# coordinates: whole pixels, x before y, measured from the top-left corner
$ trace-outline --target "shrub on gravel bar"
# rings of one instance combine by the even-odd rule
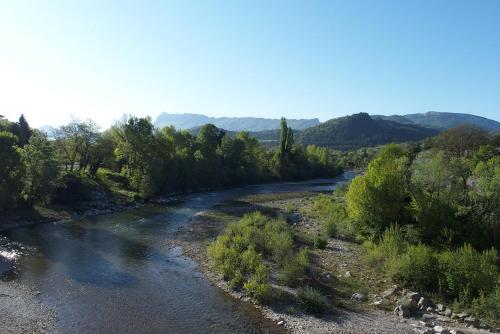
[[[315,314],[319,314],[324,312],[328,306],[328,302],[325,296],[318,290],[311,287],[306,287],[299,290],[297,296],[299,302],[303,307],[306,311]]]

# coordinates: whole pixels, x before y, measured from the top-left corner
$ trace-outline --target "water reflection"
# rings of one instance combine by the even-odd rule
[[[4,233],[12,246],[15,241],[30,249],[29,256],[21,257],[17,263],[18,279],[28,284],[34,284],[42,293],[41,298],[44,303],[56,309],[58,315],[57,330],[62,332],[151,333],[269,333],[281,330],[266,320],[252,307],[238,303],[213,286],[196,271],[196,263],[183,257],[179,249],[168,249],[166,241],[177,229],[199,211],[208,209],[221,202],[243,195],[289,191],[332,191],[333,182],[318,181],[313,183],[270,184],[187,196],[179,203],[172,206],[148,205],[132,211],[77,221],[41,225],[15,229]]]

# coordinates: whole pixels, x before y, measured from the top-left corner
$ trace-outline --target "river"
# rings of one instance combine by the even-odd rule
[[[300,182],[262,184],[227,190],[186,195],[175,205],[146,205],[134,210],[71,221],[35,225],[13,229],[0,233],[0,272],[3,266],[3,277],[37,288],[42,303],[56,312],[55,331],[59,333],[278,333],[282,330],[271,322],[263,318],[259,311],[249,305],[235,300],[213,285],[197,271],[196,263],[182,255],[182,250],[168,247],[166,242],[182,224],[186,224],[192,216],[201,211],[209,209],[218,203],[243,195],[296,191],[330,192],[338,184],[353,176],[348,173],[335,179]]]

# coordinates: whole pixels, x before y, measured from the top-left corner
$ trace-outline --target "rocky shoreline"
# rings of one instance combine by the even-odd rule
[[[198,270],[202,273],[216,286],[220,288],[234,298],[252,305],[261,311],[263,315],[291,333],[383,333],[415,333],[415,327],[406,319],[400,319],[389,312],[375,309],[359,309],[335,308],[334,312],[318,317],[305,313],[299,310],[290,311],[289,305],[279,305],[265,306],[254,303],[250,298],[240,291],[233,291],[219,274],[211,268],[207,254],[206,249],[210,241],[223,231],[228,222],[218,221],[217,212],[229,212],[233,215],[247,211],[256,210],[251,204],[246,207],[225,205],[221,208],[217,208],[212,211],[202,212],[197,215],[177,232],[175,238],[169,241],[169,247],[181,247],[184,256],[191,258],[198,263]],[[286,199],[263,203],[259,203],[259,207],[275,208],[279,207],[284,208],[291,205],[296,205],[300,199]],[[329,242],[336,243],[343,242],[335,239]]]
[[[234,291],[210,265],[206,250],[208,245],[232,221],[225,221],[221,213],[229,213],[233,218],[257,209],[255,208],[286,211],[289,207],[298,208],[304,204],[305,198],[292,198],[266,201],[255,204],[242,205],[240,200],[237,205],[227,204],[209,211],[199,213],[178,231],[174,239],[169,242],[172,247],[181,247],[184,255],[198,262],[198,270],[206,276],[211,282],[234,298],[252,305],[261,311],[263,315],[291,333],[407,333],[432,334],[470,334],[499,332],[478,319],[474,318],[465,313],[454,314],[448,306],[436,304],[417,293],[407,291],[395,286],[381,292],[372,291],[380,288],[372,285],[374,278],[365,273],[357,271],[356,264],[359,250],[352,244],[337,238],[331,239],[326,250],[322,250],[320,255],[322,267],[332,269],[337,265],[337,272],[343,273],[344,278],[353,275],[367,281],[372,290],[369,294],[353,293],[349,301],[358,304],[360,308],[336,307],[334,311],[321,317],[316,317],[298,310],[290,312],[286,305],[263,306],[255,303],[241,291]],[[314,230],[318,224],[308,218],[300,217],[300,213],[292,213],[296,220],[292,225]],[[323,272],[327,279],[334,279],[335,273]],[[393,312],[381,310],[381,308],[394,310]],[[332,261],[333,257],[337,262]]]
[[[0,281],[0,312],[1,316],[0,327],[0,333],[50,333],[53,327],[56,318],[54,312],[45,308],[41,303],[39,299],[39,292],[13,282],[8,282]]]
[[[423,334],[454,334],[477,333],[498,333],[499,329],[494,329],[484,320],[473,317],[466,312],[454,313],[451,308],[443,304],[435,304],[433,301],[417,292],[407,292],[403,289],[400,293],[401,297],[397,299],[394,314],[403,319],[419,320],[413,323],[416,333]],[[395,296],[399,289],[395,286],[381,294],[388,298]]]
[[[191,258],[197,262],[199,271],[207,277],[211,282],[234,298],[255,307],[267,318],[275,322],[276,327],[292,333],[385,333],[455,334],[492,333],[480,321],[461,314],[453,314],[449,308],[440,304],[434,305],[422,296],[413,294],[395,287],[381,293],[366,296],[355,292],[350,299],[362,307],[358,308],[335,307],[334,311],[320,317],[316,317],[298,310],[290,312],[289,305],[267,306],[256,304],[242,292],[232,290],[219,274],[210,267],[206,251],[208,244],[221,233],[229,221],[221,220],[217,213],[230,213],[233,218],[241,215],[246,212],[262,209],[285,211],[291,207],[297,208],[304,204],[304,194],[296,194],[296,197],[273,199],[255,204],[226,203],[209,211],[200,212],[178,230],[173,239],[168,241],[169,246],[182,248],[184,256]],[[43,308],[38,298],[38,292],[22,286],[14,282],[0,282],[0,314],[5,314],[8,321],[0,322],[0,332],[31,333],[39,333],[50,332],[56,318],[52,311]],[[75,219],[130,210],[143,206],[145,202],[134,202],[128,205],[123,205],[104,201],[100,203],[91,203],[81,207],[76,211],[55,210],[42,213],[43,219],[34,220],[24,219],[15,219],[9,224],[3,224],[0,218],[0,231],[26,225]],[[359,276],[356,270],[356,249],[342,239],[329,239],[327,250],[321,251],[320,262],[325,263],[328,268],[338,266],[340,271]],[[317,223],[294,212],[293,215],[297,221],[292,224],[309,229],[315,229]],[[158,198],[151,202],[161,204],[177,201],[178,197],[171,196],[166,198]],[[394,312],[387,312],[376,308],[381,304],[396,305]],[[338,273],[323,272],[327,280]],[[330,262],[331,257],[341,259],[336,263]]]

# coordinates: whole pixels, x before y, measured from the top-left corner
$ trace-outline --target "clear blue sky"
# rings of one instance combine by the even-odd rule
[[[306,118],[318,117],[322,120],[358,112],[377,114],[398,114],[424,112],[429,110],[471,113],[500,120],[500,0],[444,1],[440,0],[424,1],[201,1],[84,1],[2,0],[0,5],[0,113],[14,120],[23,112],[34,126],[67,122],[71,114],[79,118],[91,117],[105,128],[123,114],[148,115],[154,117],[162,111],[201,113],[213,116],[240,116]]]

